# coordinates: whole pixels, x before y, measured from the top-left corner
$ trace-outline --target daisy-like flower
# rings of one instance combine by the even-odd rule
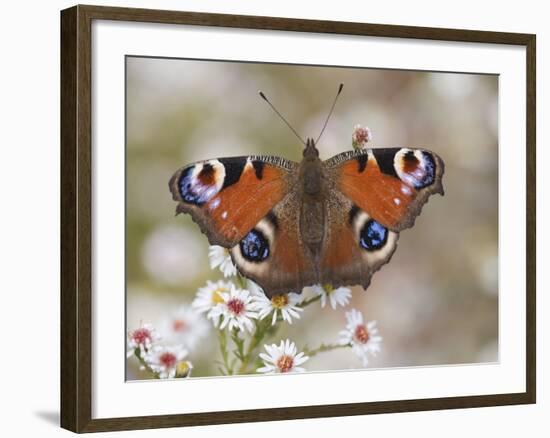
[[[270,345],[263,345],[267,353],[260,353],[260,358],[264,361],[264,366],[257,369],[257,372],[273,374],[274,373],[305,372],[304,368],[299,366],[306,362],[310,358],[302,352],[297,354],[296,344],[287,339],[281,342],[279,346],[275,344]]]
[[[180,306],[170,317],[165,319],[160,326],[160,330],[162,334],[162,339],[168,344],[182,344],[192,351],[199,341],[205,337],[208,331],[208,326],[204,318],[195,311],[185,306]]]
[[[254,329],[254,325],[252,319],[257,319],[257,314],[255,311],[255,306],[252,300],[252,297],[249,291],[245,289],[238,289],[232,284],[230,292],[221,292],[220,295],[223,301],[220,305],[215,307],[211,310],[212,318],[222,318],[220,326],[222,330],[227,327],[231,330],[237,328],[242,331],[246,330],[252,333]]]
[[[212,320],[215,326],[219,326],[219,318],[221,313],[213,310],[224,302],[221,293],[228,292],[231,290],[232,284],[233,283],[221,280],[216,282],[207,281],[207,285],[198,289],[197,295],[192,303],[193,309],[200,313],[205,313],[208,319]]]
[[[371,321],[365,324],[363,316],[358,310],[354,309],[346,313],[347,324],[346,329],[340,332],[339,344],[344,345],[351,344],[353,352],[362,360],[363,366],[368,366],[368,354],[376,355],[380,350],[382,339],[378,334],[378,330],[376,326],[376,321]]]
[[[174,378],[176,374],[179,365],[187,355],[187,350],[182,347],[184,346],[177,345],[175,346],[156,346],[152,349],[144,356],[144,360],[151,369],[158,374],[160,378]]]
[[[237,270],[233,262],[229,253],[229,250],[223,247],[215,245],[211,245],[209,249],[209,256],[210,266],[212,270],[218,267],[225,277],[231,277],[237,275]]]
[[[136,348],[140,348],[140,354],[142,355],[151,349],[153,343],[159,340],[160,336],[156,330],[154,329],[152,325],[147,323],[148,324],[140,324],[140,327],[134,330],[128,331],[127,349],[128,347],[127,358],[133,355]]]
[[[361,149],[365,148],[367,142],[372,141],[372,134],[371,130],[367,127],[363,127],[360,125],[356,125],[353,132],[352,137],[352,145],[354,149]]]
[[[333,286],[329,284],[323,285],[317,285],[312,288],[316,294],[321,296],[321,307],[324,308],[327,302],[327,297],[330,302],[331,307],[335,310],[338,305],[345,307],[349,302],[352,295],[350,288],[343,287],[333,288]]]
[[[287,323],[292,324],[292,318],[300,319],[300,314],[304,309],[297,306],[302,300],[301,295],[293,293],[273,295],[270,299],[263,293],[262,289],[257,286],[257,289],[252,289],[253,293],[253,299],[255,307],[258,312],[258,318],[263,319],[272,313],[272,326],[276,323],[279,312],[281,313],[283,320],[289,322]]]

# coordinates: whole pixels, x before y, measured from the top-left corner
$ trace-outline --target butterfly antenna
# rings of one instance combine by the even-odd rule
[[[306,145],[306,143],[291,125],[272,104],[267,98],[264,93],[260,90],[258,93],[259,93],[260,97],[266,101],[274,111],[283,121],[303,144]]]
[[[319,141],[319,140],[324,132],[336,104],[338,98],[342,91],[344,85],[342,82],[339,86],[337,93],[335,97],[328,115],[326,119],[322,129],[315,143],[316,145]]]

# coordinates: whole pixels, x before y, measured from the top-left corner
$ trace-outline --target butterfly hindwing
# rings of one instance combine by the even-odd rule
[[[286,293],[290,291],[300,293],[305,286],[316,283],[318,276],[312,259],[308,254],[299,230],[300,211],[298,190],[294,186],[285,198],[279,203],[263,218],[254,227],[230,252],[234,262],[240,272],[260,285],[267,296]]]
[[[265,156],[250,156],[206,160],[188,165],[176,171],[170,180],[169,186],[173,199],[178,202],[176,213],[189,213],[209,239],[210,244],[218,245],[230,248],[234,246],[279,202],[285,197],[293,180],[297,163],[277,157]]]
[[[382,148],[378,149],[363,149],[340,154],[324,162],[336,188],[373,219],[393,231],[398,231],[412,226],[423,205],[433,193],[443,194],[442,178],[444,171],[444,164],[440,157],[428,150],[404,148]]]
[[[319,283],[332,285],[333,287],[358,284],[367,288],[374,273],[384,264],[388,262],[396,249],[399,233],[390,230],[376,221],[341,193],[334,191],[331,195],[332,202],[328,204],[327,213],[330,219],[320,264],[320,274]]]

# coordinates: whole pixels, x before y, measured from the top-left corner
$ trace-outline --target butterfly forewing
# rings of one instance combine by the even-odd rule
[[[324,162],[336,188],[372,218],[393,231],[398,231],[413,226],[415,218],[419,215],[423,205],[433,193],[443,194],[442,178],[444,171],[444,164],[440,157],[428,150],[403,148],[382,148],[378,149],[364,149],[340,154]]]
[[[198,162],[179,169],[172,177],[169,184],[173,199],[178,202],[177,213],[189,213],[207,236],[210,243],[230,248],[237,244],[274,206],[286,196],[295,178],[297,163],[277,157],[267,156],[249,156],[215,159]]]

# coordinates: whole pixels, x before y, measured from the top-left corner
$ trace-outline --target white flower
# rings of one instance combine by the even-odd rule
[[[179,365],[186,356],[188,351],[178,344],[177,346],[156,346],[145,355],[144,359],[148,366],[162,378],[174,378]]]
[[[209,249],[209,256],[210,266],[212,270],[218,267],[225,277],[231,277],[237,275],[237,269],[233,263],[228,249],[216,245],[212,245]]]
[[[221,293],[230,291],[232,286],[231,282],[221,280],[216,282],[207,281],[207,285],[198,289],[197,295],[192,303],[192,307],[199,313],[206,313],[207,318],[212,320],[216,327],[219,323],[219,318],[221,313],[213,310],[224,302]]]
[[[192,351],[197,343],[206,336],[208,330],[208,326],[204,318],[195,311],[182,305],[170,317],[165,319],[160,326],[163,340],[169,344],[181,344]]]
[[[154,329],[152,325],[147,323],[148,324],[141,324],[139,328],[128,332],[127,350],[127,358],[133,355],[136,348],[140,348],[140,354],[142,355],[152,348],[153,343],[159,340],[160,336],[156,330]]]
[[[339,344],[344,345],[351,344],[353,352],[361,359],[364,366],[368,365],[368,354],[376,355],[380,351],[380,347],[382,339],[378,334],[378,330],[376,326],[376,321],[370,321],[365,326],[363,315],[356,308],[346,313],[347,324],[346,329],[340,332]]]
[[[265,295],[259,286],[256,286],[257,289],[251,289],[253,293],[253,299],[255,307],[258,312],[258,318],[263,319],[273,312],[272,325],[276,323],[278,314],[280,311],[282,318],[290,324],[292,324],[292,318],[300,319],[300,315],[299,312],[303,312],[303,308],[297,306],[301,301],[302,299],[300,295],[293,293],[275,295],[269,298]]]
[[[282,341],[278,347],[276,344],[268,345],[263,345],[268,354],[260,353],[260,357],[264,363],[264,367],[258,368],[256,372],[267,373],[271,373],[305,372],[305,369],[299,366],[306,362],[310,357],[305,356],[303,352],[297,353],[296,345],[287,338],[286,341]]]
[[[313,290],[316,294],[321,296],[321,307],[324,308],[326,304],[328,297],[330,302],[331,307],[335,310],[338,305],[345,307],[349,302],[352,295],[351,290],[345,287],[339,287],[335,289],[329,284],[322,285],[324,286],[319,285],[313,286]]]
[[[220,295],[224,302],[215,307],[211,310],[212,318],[217,318],[222,317],[220,329],[227,327],[231,330],[237,328],[242,331],[247,330],[252,333],[254,329],[254,325],[251,319],[256,319],[257,315],[254,304],[252,301],[252,297],[248,290],[244,289],[238,289],[232,284],[230,292],[220,292]]]

